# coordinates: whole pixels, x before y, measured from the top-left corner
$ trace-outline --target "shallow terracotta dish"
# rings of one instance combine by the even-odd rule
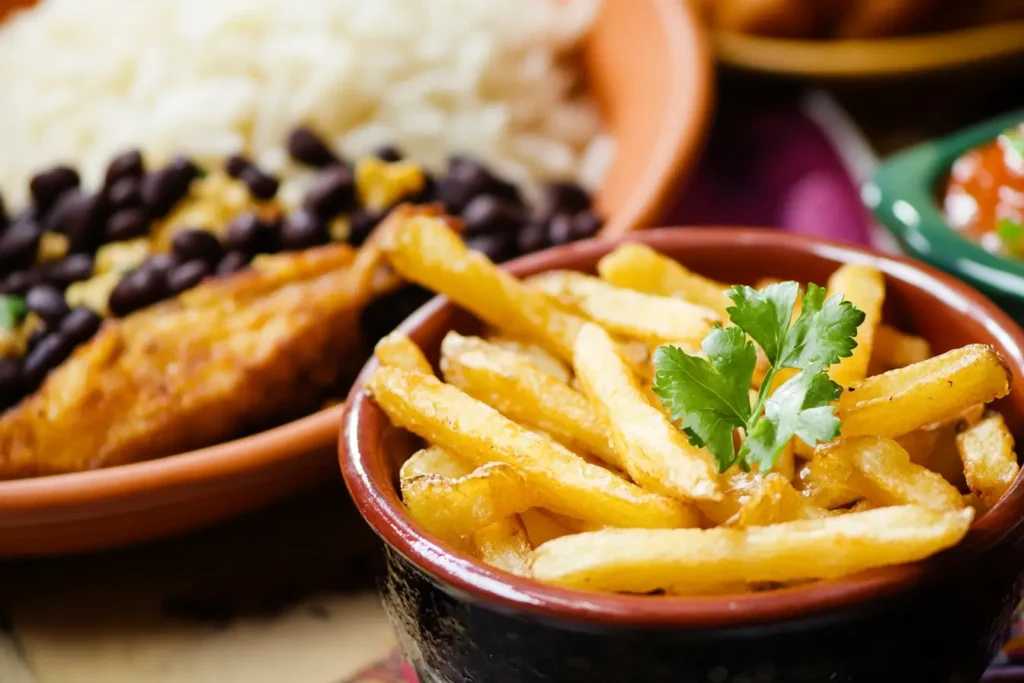
[[[386,543],[386,573],[380,580],[384,601],[405,654],[424,683],[514,680],[523,683],[643,681],[647,683],[745,680],[860,683],[977,680],[1001,642],[1024,580],[1023,529],[1024,485],[1020,479],[989,513],[977,520],[960,546],[919,564],[885,569],[871,574],[769,592],[702,598],[605,595],[557,588],[515,577],[453,552],[425,533],[405,512],[395,487],[398,466],[411,452],[414,439],[391,426],[381,410],[364,394],[363,383],[377,365],[371,360],[353,388],[343,423],[339,453],[341,468],[359,510]],[[840,263],[868,263],[882,270],[887,282],[886,319],[928,338],[938,352],[976,341],[995,345],[1011,365],[1017,390],[999,406],[1017,434],[1024,422],[1024,331],[977,292],[930,267],[853,248],[770,230],[708,228],[655,230],[632,236],[702,273],[721,280],[748,282],[770,276],[822,283]],[[436,360],[442,336],[452,328],[468,334],[479,329],[474,320],[439,297],[400,326]],[[616,245],[611,241],[588,241],[518,259],[510,269],[520,276],[564,267],[591,272],[599,258]]]
[[[257,435],[188,453],[112,469],[0,483],[0,555],[59,553],[96,549],[149,539],[203,525],[254,508],[290,494],[335,473],[332,454],[341,413],[340,405]],[[605,235],[621,234],[652,224],[694,164],[706,131],[712,95],[712,59],[701,25],[689,8],[676,0],[607,0],[585,47],[584,58],[588,82],[604,111],[607,126],[617,142],[615,162],[596,201],[606,218]],[[0,0],[0,19],[13,7],[32,4],[23,0]]]
[[[716,33],[714,41],[719,59],[724,63],[741,69],[802,78],[851,79],[878,78],[917,78],[927,73],[965,71],[982,64],[1024,62],[1024,20],[1003,23],[927,35],[861,40],[801,40],[773,38],[722,31]]]

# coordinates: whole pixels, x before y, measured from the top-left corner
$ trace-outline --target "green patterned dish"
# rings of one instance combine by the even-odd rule
[[[976,243],[960,235],[946,223],[939,201],[939,186],[954,161],[964,152],[993,140],[1003,131],[1024,121],[1024,111],[1016,111],[971,127],[943,138],[920,144],[887,160],[862,189],[863,200],[875,213],[887,230],[897,238],[907,253],[956,276],[988,295],[1020,321],[1024,320],[1024,260],[1009,259],[990,253]]]

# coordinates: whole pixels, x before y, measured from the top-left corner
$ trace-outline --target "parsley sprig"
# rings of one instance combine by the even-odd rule
[[[756,465],[761,473],[771,470],[780,451],[794,435],[809,445],[831,440],[840,434],[840,422],[830,404],[839,397],[842,388],[826,375],[827,368],[853,352],[857,327],[864,321],[864,314],[838,295],[826,299],[826,289],[810,283],[802,300],[801,314],[790,324],[799,292],[797,282],[783,282],[758,290],[745,286],[735,286],[727,293],[735,306],[726,309],[734,326],[713,328],[701,345],[707,359],[692,355],[675,346],[660,346],[655,355],[656,372],[653,389],[696,447],[706,447],[714,455],[721,473],[737,462],[744,470]],[[757,358],[752,340],[760,346],[771,365],[752,403],[749,390]],[[801,371],[771,392],[772,382],[779,371],[792,368]],[[737,450],[734,439],[737,428],[746,436]]]

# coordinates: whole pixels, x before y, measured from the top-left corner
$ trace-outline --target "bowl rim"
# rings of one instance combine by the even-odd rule
[[[926,34],[868,39],[803,40],[761,36],[723,30],[713,32],[717,57],[725,64],[735,68],[802,78],[814,77],[832,78],[841,80],[874,77],[916,76],[928,72],[951,71],[983,63],[1007,59],[1024,53],[1024,20],[1013,20]]]
[[[1019,109],[965,128],[948,135],[921,143],[884,161],[862,188],[862,201],[873,211],[885,228],[915,256],[966,281],[986,293],[1009,299],[1024,299],[1024,260],[1012,260],[989,252],[951,227],[942,214],[935,194],[940,180],[958,157],[969,150],[992,140],[1006,129],[1024,122],[1024,109]]]
[[[0,514],[33,513],[50,508],[56,511],[85,504],[116,499],[233,476],[292,459],[314,450],[333,447],[344,406],[326,408],[262,432],[203,448],[144,461],[87,471],[0,481]],[[673,58],[669,59],[671,96],[657,139],[655,150],[629,195],[601,229],[605,237],[633,232],[658,219],[676,190],[694,169],[710,121],[714,86],[714,62],[706,30],[692,7],[677,0],[647,0],[657,13]]]
[[[601,228],[600,234],[605,237],[614,237],[641,229],[660,219],[681,183],[687,179],[697,164],[711,119],[714,96],[714,59],[709,34],[692,3],[675,0],[648,0],[660,19],[659,25],[664,33],[671,56],[667,62],[669,70],[670,97],[652,153],[632,191],[622,205]]]
[[[347,486],[360,513],[382,540],[435,582],[469,600],[516,612],[609,626],[660,627],[727,627],[804,617],[894,594],[949,570],[996,543],[1020,525],[1024,510],[1024,476],[1019,476],[1001,500],[987,514],[976,520],[960,545],[918,563],[889,567],[854,577],[824,581],[762,593],[699,597],[613,595],[556,587],[494,569],[449,548],[426,532],[407,514],[390,482],[379,482],[368,465],[373,460],[369,453],[379,446],[379,426],[386,419],[364,391],[366,381],[379,365],[371,358],[354,383],[343,416],[338,449],[339,462]],[[927,291],[941,291],[959,301],[959,314],[977,319],[1013,354],[1007,361],[1024,370],[1024,331],[994,304],[963,283],[927,265],[854,246],[763,228],[704,227],[655,229],[615,240],[590,240],[539,252],[513,261],[507,269],[520,276],[566,266],[565,259],[601,256],[623,241],[639,241],[658,250],[696,245],[733,249],[782,248],[832,260],[878,264],[887,274]],[[410,334],[441,311],[452,306],[444,296],[432,299],[396,329]]]

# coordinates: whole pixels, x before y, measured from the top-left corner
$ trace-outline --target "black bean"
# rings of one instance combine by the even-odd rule
[[[338,159],[328,146],[323,142],[319,136],[307,127],[301,126],[294,129],[288,138],[287,145],[289,155],[298,162],[318,168],[326,167],[336,163]]]
[[[349,242],[354,246],[360,246],[368,239],[373,230],[380,222],[384,218],[384,214],[380,212],[376,212],[365,209],[358,209],[351,214],[350,219],[350,225]]]
[[[66,233],[68,223],[72,214],[79,211],[84,199],[83,194],[77,187],[63,193],[54,203],[43,219],[42,224],[44,231]]]
[[[523,221],[519,208],[504,199],[490,195],[481,195],[470,201],[462,212],[461,217],[464,223],[466,234],[471,235],[518,230]]]
[[[224,242],[227,249],[241,251],[252,254],[264,251],[271,250],[271,246],[276,240],[273,227],[264,222],[254,213],[244,213],[235,217],[229,224],[226,231]]]
[[[21,360],[13,357],[0,358],[0,410],[5,410],[14,405],[23,398],[24,394],[21,380],[22,370]]]
[[[152,272],[157,279],[161,282],[165,282],[168,275],[180,262],[173,254],[162,253],[150,256],[139,266],[139,270],[146,269]]]
[[[194,161],[185,155],[177,154],[166,167],[170,170],[179,178],[179,182],[183,182],[186,186],[202,174],[200,169]]]
[[[229,176],[236,179],[240,178],[243,171],[252,166],[252,161],[247,157],[241,154],[235,154],[228,157],[226,161],[225,168]]]
[[[144,174],[144,164],[142,155],[139,150],[133,149],[120,154],[113,159],[108,166],[105,176],[103,187],[109,191],[120,181],[126,179],[133,179],[138,180]]]
[[[355,183],[353,173],[349,167],[342,165],[335,165],[322,172],[315,180],[303,201],[303,208],[317,215],[325,221],[332,219],[341,212],[351,210],[355,202]]]
[[[43,265],[41,269],[41,280],[53,285],[60,289],[65,289],[72,283],[90,278],[93,274],[94,264],[93,258],[86,254],[72,254],[59,261]]]
[[[258,200],[268,200],[273,198],[277,193],[279,186],[279,181],[275,176],[265,173],[255,166],[250,166],[242,171],[240,179],[247,186],[252,197]]]
[[[23,363],[22,374],[23,385],[30,390],[34,390],[43,380],[49,372],[55,368],[67,358],[74,349],[74,345],[69,338],[57,332],[46,335],[26,356]]]
[[[182,171],[177,171],[169,167],[165,167],[148,173],[143,177],[140,187],[141,198],[144,205],[152,216],[156,218],[164,218],[178,202],[186,196],[190,182]]]
[[[573,214],[591,207],[591,199],[584,189],[575,184],[566,182],[548,183],[540,189],[537,200],[532,208],[532,218],[537,222],[549,222],[556,214],[563,213]]]
[[[28,267],[34,262],[36,255],[42,231],[37,225],[29,223],[16,223],[8,228],[0,237],[0,273],[9,273],[15,270]]]
[[[28,310],[36,314],[45,322],[47,326],[53,328],[57,327],[70,310],[60,290],[50,285],[37,285],[28,291],[26,297],[26,303]]]
[[[45,215],[64,192],[79,186],[80,178],[76,170],[67,166],[58,165],[41,172],[32,177],[30,184],[30,190],[36,208],[40,215]]]
[[[190,261],[196,259],[202,260],[210,264],[217,263],[223,254],[223,248],[217,237],[208,231],[196,229],[187,229],[176,232],[171,243],[171,249],[175,256],[182,262]]]
[[[39,268],[31,268],[31,269],[15,271],[7,276],[0,285],[0,293],[7,294],[12,294],[22,296],[32,287],[43,282]]]
[[[227,275],[242,270],[248,265],[250,258],[249,253],[242,251],[229,251],[221,260],[217,267],[216,272],[219,275]]]
[[[30,352],[32,350],[52,331],[45,326],[41,326],[33,330],[28,337],[26,344],[26,352]]]
[[[548,246],[546,226],[542,224],[532,223],[522,228],[517,236],[517,249],[519,253],[524,254],[532,253],[540,250]]]
[[[167,278],[167,286],[171,295],[175,295],[192,288],[199,284],[205,278],[211,274],[211,266],[205,261],[197,259],[182,264],[171,271]]]
[[[573,240],[587,239],[596,235],[602,224],[602,222],[598,215],[592,210],[586,209],[575,214],[572,218],[572,224],[571,235]]]
[[[68,210],[68,215],[64,225],[64,231],[68,238],[68,248],[70,253],[87,253],[95,251],[102,242],[105,206],[102,195],[97,193],[88,195],[82,195],[77,198],[72,208]]]
[[[104,232],[104,242],[114,242],[133,239],[147,235],[149,231],[150,222],[145,212],[140,209],[129,208],[114,213],[108,220]]]
[[[374,156],[386,162],[396,162],[402,160],[404,156],[403,152],[394,145],[390,144],[379,146],[374,152]]]
[[[460,214],[471,200],[479,195],[488,193],[500,188],[499,183],[487,168],[481,163],[467,159],[461,159],[458,163],[450,164],[448,175],[438,181],[438,199],[443,202],[450,213]]]
[[[140,267],[128,274],[114,287],[109,300],[110,312],[116,316],[124,316],[136,310],[143,308],[164,298],[167,291],[167,284],[166,280],[159,271],[153,268]]]
[[[330,242],[331,236],[327,228],[327,224],[315,215],[307,211],[296,211],[286,216],[281,226],[281,249],[285,251],[298,251]]]
[[[137,208],[142,204],[141,193],[141,179],[133,177],[125,177],[115,182],[107,191],[107,196],[110,209],[113,211],[129,208]]]
[[[466,240],[466,246],[470,249],[481,253],[495,263],[504,261],[516,255],[516,240],[515,235],[508,233],[491,233],[473,236]]]
[[[572,217],[567,214],[558,214],[552,218],[548,224],[548,240],[552,245],[557,246],[571,242],[573,238],[572,231]]]
[[[76,345],[89,340],[99,329],[102,323],[102,318],[95,312],[87,307],[82,306],[72,309],[64,318],[59,329],[61,333],[65,335]]]
[[[424,183],[422,189],[417,193],[408,197],[406,200],[414,204],[427,204],[438,200],[438,192],[437,181],[431,173],[424,171]]]

